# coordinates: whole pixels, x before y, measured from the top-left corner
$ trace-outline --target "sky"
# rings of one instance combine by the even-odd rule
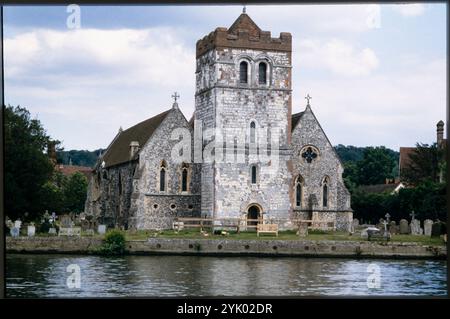
[[[80,28],[73,28],[73,12],[65,6],[5,6],[4,12],[5,104],[25,106],[34,117],[40,120],[51,137],[60,140],[65,150],[78,149],[92,150],[107,147],[120,128],[124,129],[170,108],[174,90],[180,94],[179,107],[189,121],[194,109],[195,75],[195,46],[197,41],[218,27],[230,27],[242,11],[242,6],[80,6]],[[307,93],[311,96],[311,107],[333,145],[384,146],[397,150],[401,146],[413,146],[418,142],[431,144],[436,141],[436,122],[446,119],[446,45],[446,5],[442,3],[413,4],[309,5],[247,5],[246,12],[262,30],[271,31],[273,37],[278,37],[280,32],[291,32],[293,42],[292,65],[293,113],[305,110]]]

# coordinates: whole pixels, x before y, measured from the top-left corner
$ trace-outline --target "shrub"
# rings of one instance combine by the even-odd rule
[[[113,230],[108,232],[105,236],[105,238],[104,242],[100,248],[100,253],[106,255],[120,255],[124,254],[125,250],[125,238],[124,233],[118,230]]]

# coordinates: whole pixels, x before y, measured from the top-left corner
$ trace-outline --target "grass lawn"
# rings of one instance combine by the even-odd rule
[[[310,231],[307,237],[298,237],[295,231],[280,231],[278,237],[271,235],[261,235],[257,237],[256,232],[245,231],[239,233],[233,232],[229,232],[227,236],[221,235],[212,235],[210,232],[208,236],[201,234],[199,230],[183,230],[178,233],[172,230],[167,230],[159,232],[151,231],[126,232],[126,240],[145,240],[150,237],[167,238],[192,239],[241,239],[264,240],[268,239],[285,240],[308,240],[321,241],[325,240],[340,241],[366,241],[359,236],[359,234],[349,235],[348,233],[340,232],[332,232]],[[444,241],[440,238],[423,236],[407,235],[393,235],[391,239],[392,242],[412,242],[421,243],[425,245],[443,245]]]

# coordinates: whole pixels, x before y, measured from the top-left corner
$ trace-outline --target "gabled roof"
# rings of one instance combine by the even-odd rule
[[[304,112],[303,110],[303,112],[299,112],[292,115],[291,126],[291,131],[293,131],[298,123],[301,117],[303,116]]]
[[[120,164],[125,163],[131,160],[130,155],[130,143],[133,141],[138,141],[140,149],[144,146],[153,133],[159,126],[171,110],[168,110],[137,124],[119,133],[108,148],[102,157],[102,159],[105,163],[105,167],[108,167]]]

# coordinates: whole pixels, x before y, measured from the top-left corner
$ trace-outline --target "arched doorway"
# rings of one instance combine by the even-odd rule
[[[255,205],[251,205],[248,209],[247,217],[250,221],[247,222],[247,226],[248,225],[254,226],[258,224],[258,221],[256,221],[257,218],[259,220],[261,217],[261,211],[259,206]]]

